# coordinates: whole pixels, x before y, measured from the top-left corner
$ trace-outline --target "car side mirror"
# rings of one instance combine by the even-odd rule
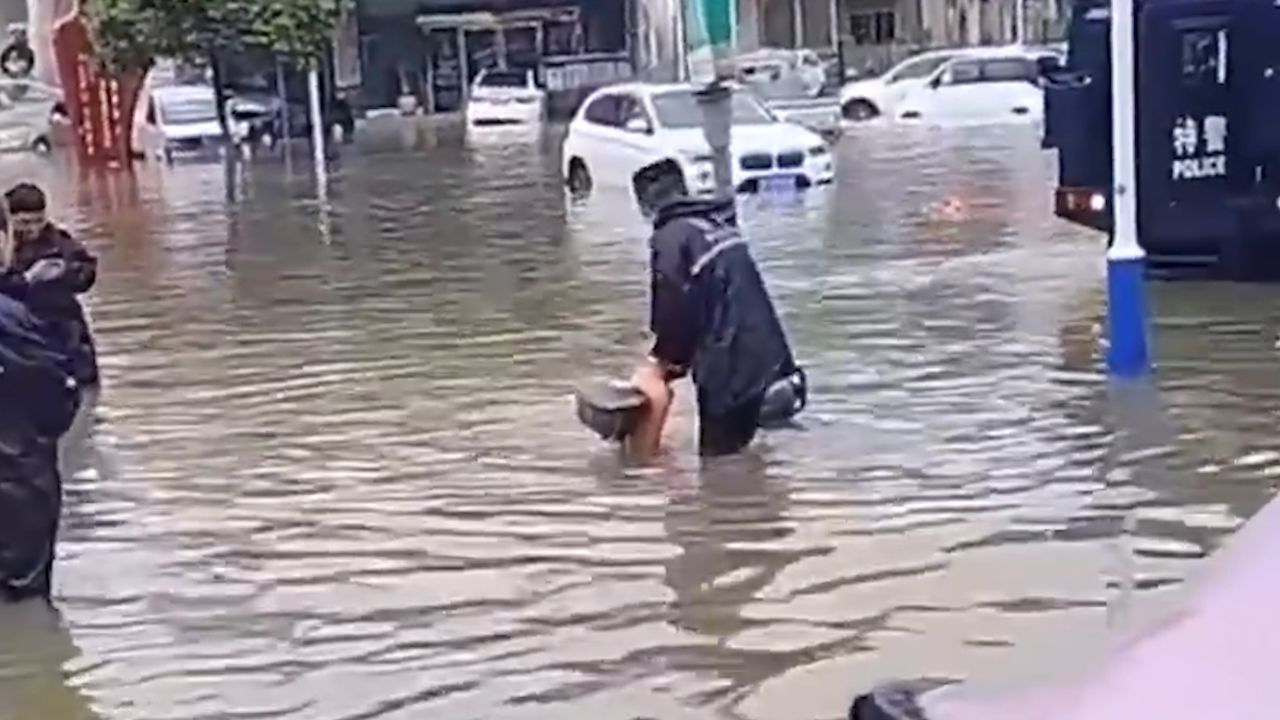
[[[929,81],[928,85],[930,89],[936,90],[941,87],[942,83],[942,76],[936,76]]]
[[[648,123],[642,118],[636,117],[632,117],[625,122],[624,129],[628,131],[639,134],[650,134],[651,129]]]

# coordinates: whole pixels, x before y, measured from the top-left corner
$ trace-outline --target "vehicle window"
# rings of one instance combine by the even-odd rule
[[[525,88],[528,84],[528,77],[525,72],[512,70],[488,70],[481,77],[478,84],[482,87],[509,88]]]
[[[890,84],[904,80],[921,79],[930,76],[952,58],[944,55],[926,57],[907,62],[891,73],[886,78],[886,82]]]
[[[684,129],[701,127],[703,122],[703,113],[693,92],[689,90],[677,90],[658,94],[653,97],[653,104],[659,126],[672,129]],[[753,96],[744,92],[735,92],[732,97],[732,124],[737,125],[758,125],[771,124],[776,121]]]
[[[983,80],[987,82],[1007,82],[1022,81],[1035,82],[1038,78],[1037,68],[1034,62],[1025,58],[1004,58],[985,61],[982,66],[982,72]]]
[[[1025,81],[1035,83],[1038,78],[1035,62],[1025,58],[1000,58],[984,60],[963,60],[952,63],[943,74],[941,84],[950,86],[992,82],[1008,82]]]
[[[1037,70],[1041,76],[1048,76],[1065,69],[1062,57],[1056,54],[1046,54],[1036,58]]]
[[[611,127],[620,127],[622,123],[619,104],[620,98],[615,95],[606,95],[596,98],[586,109],[584,115],[585,119],[594,124]]]
[[[621,118],[621,125],[624,127],[634,120],[639,119],[647,127],[652,128],[652,123],[648,116],[648,114],[638,99],[632,96],[624,96],[619,98],[619,115]]]
[[[741,77],[744,81],[751,82],[773,82],[778,80],[782,77],[784,70],[783,66],[779,63],[759,63],[755,64],[745,64],[741,70]]]
[[[949,86],[977,83],[982,81],[982,71],[981,64],[976,61],[958,61],[953,63],[943,72],[941,85]]]
[[[156,110],[154,101],[148,101],[145,122],[149,125],[154,125],[157,123]]]
[[[1226,29],[1214,28],[1212,29],[1195,29],[1183,31],[1181,35],[1182,47],[1182,77],[1185,85],[1226,85],[1227,77],[1228,38]]]
[[[213,97],[184,97],[182,98],[172,98],[161,101],[160,113],[169,124],[180,124],[217,121],[217,111]]]

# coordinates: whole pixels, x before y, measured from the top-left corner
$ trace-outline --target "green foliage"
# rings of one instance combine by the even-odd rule
[[[249,14],[249,30],[247,37],[250,44],[267,49],[279,54],[297,58],[312,58],[324,52],[334,32],[342,11],[341,0],[258,0],[249,2],[254,8]]]
[[[326,49],[347,0],[84,0],[84,8],[97,45],[107,65],[115,69],[148,67],[155,58],[204,59],[216,52],[235,52],[247,49],[264,49],[300,60],[312,59]]]

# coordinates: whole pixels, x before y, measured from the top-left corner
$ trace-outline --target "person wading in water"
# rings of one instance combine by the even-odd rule
[[[663,161],[642,169],[633,177],[633,188],[642,212],[653,221],[654,230],[650,239],[652,297],[650,328],[656,338],[649,356],[636,369],[630,381],[648,400],[630,440],[630,451],[638,460],[656,456],[673,397],[669,383],[691,372],[697,395],[700,453],[704,458],[738,454],[752,442],[760,425],[762,406],[769,388],[778,380],[800,374],[773,304],[749,248],[739,232],[732,198],[702,200],[689,197],[681,169],[672,161]]]
[[[50,599],[57,532],[61,511],[61,479],[58,466],[58,440],[70,427],[79,408],[80,392],[73,373],[72,362],[54,329],[38,319],[22,302],[0,292],[0,601],[11,602],[37,598]],[[0,272],[10,275],[15,249],[7,227],[0,229]],[[40,266],[31,268],[23,279],[33,285],[40,283]]]

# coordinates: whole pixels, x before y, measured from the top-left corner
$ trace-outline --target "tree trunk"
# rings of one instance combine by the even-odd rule
[[[231,136],[226,109],[227,104],[224,91],[224,79],[219,54],[216,48],[210,48],[209,58],[212,75],[212,82],[219,125],[223,139],[229,141]]]

